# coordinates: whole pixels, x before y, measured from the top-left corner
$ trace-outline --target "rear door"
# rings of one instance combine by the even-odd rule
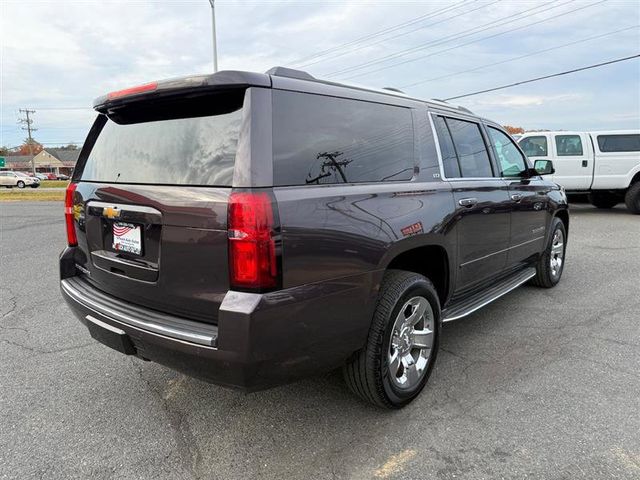
[[[114,296],[140,305],[196,320],[215,323],[218,308],[228,288],[227,245],[227,203],[234,175],[235,155],[241,132],[244,91],[238,90],[220,94],[132,103],[97,119],[81,157],[74,181],[78,181],[74,202],[78,247],[75,260],[78,268],[95,287]]]
[[[443,166],[443,172],[453,189],[456,206],[458,249],[458,260],[457,285],[458,289],[468,288],[502,272],[506,266],[510,229],[510,198],[507,184],[495,175],[490,159],[485,138],[479,123],[465,118],[448,116],[432,115],[438,139],[438,146]]]
[[[585,133],[564,133],[551,135],[552,139],[552,147],[554,154],[553,158],[555,173],[551,179],[569,190],[579,191],[584,190],[588,190],[591,186],[594,168],[592,151],[591,146]]]

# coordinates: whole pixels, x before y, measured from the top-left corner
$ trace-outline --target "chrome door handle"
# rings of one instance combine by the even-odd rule
[[[520,202],[522,199],[522,195],[518,194],[512,194],[511,197],[512,200],[516,202]]]
[[[459,205],[465,207],[470,207],[474,206],[478,202],[477,198],[463,198],[458,201]]]

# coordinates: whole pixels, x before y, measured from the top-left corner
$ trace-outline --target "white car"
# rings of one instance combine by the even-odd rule
[[[617,204],[624,201],[631,213],[640,214],[640,130],[595,131],[594,132],[570,131],[527,132],[517,141],[525,154],[532,160],[551,160],[555,171],[551,177],[553,181],[563,186],[568,193],[588,193],[591,203],[598,208],[611,208]]]
[[[3,186],[7,188],[17,187],[20,188],[24,188],[27,186],[34,188],[40,187],[40,181],[38,178],[30,176],[21,172],[7,171],[0,171],[0,186]]]

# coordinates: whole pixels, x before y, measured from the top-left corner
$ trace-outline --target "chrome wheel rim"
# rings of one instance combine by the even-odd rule
[[[558,228],[554,233],[551,246],[550,265],[551,272],[554,277],[559,276],[562,269],[563,264],[564,250],[564,236],[563,232]]]
[[[395,320],[391,334],[391,339],[388,352],[389,375],[393,384],[400,389],[410,389],[418,385],[424,376],[429,362],[434,338],[434,315],[430,304],[425,297],[416,296],[408,300],[400,310]]]

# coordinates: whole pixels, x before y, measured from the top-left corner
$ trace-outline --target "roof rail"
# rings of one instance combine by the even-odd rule
[[[266,74],[276,76],[292,78],[306,80],[317,80],[307,72],[303,71],[280,66],[276,66],[271,68],[264,73]]]
[[[401,94],[405,95],[407,94],[403,91],[397,88],[393,87],[383,87],[384,90],[387,90],[392,91],[397,93],[401,93]]]
[[[445,100],[439,99],[435,99],[435,98],[431,100],[433,101],[444,104],[452,108],[456,108],[457,109],[468,113],[473,114],[473,112],[465,107],[458,105],[453,105],[448,102]]]

